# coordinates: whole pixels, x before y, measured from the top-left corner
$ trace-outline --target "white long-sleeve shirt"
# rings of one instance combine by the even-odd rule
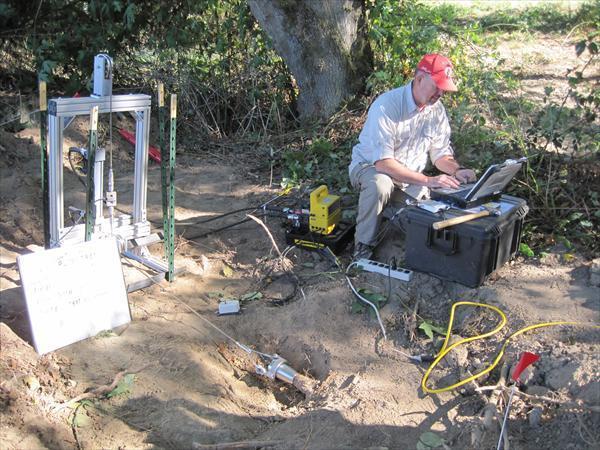
[[[429,158],[433,164],[439,158],[445,155],[453,155],[453,151],[450,145],[450,138],[451,132],[444,106],[439,101],[420,110],[415,103],[412,93],[412,83],[405,85],[382,94],[373,103],[369,109],[366,121],[359,137],[359,142],[354,147],[352,153],[352,160],[349,169],[350,173],[358,164],[372,164],[381,159],[393,158],[411,170],[421,173],[425,168]],[[404,189],[409,185],[403,184]]]

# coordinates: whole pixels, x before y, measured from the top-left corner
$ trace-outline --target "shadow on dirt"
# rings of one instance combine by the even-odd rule
[[[227,442],[246,441],[264,442],[259,448],[288,449],[309,448],[313,449],[328,448],[361,449],[378,446],[385,446],[391,448],[406,448],[415,444],[420,434],[430,428],[429,420],[419,426],[357,425],[346,420],[340,412],[323,409],[314,409],[294,418],[286,419],[276,416],[237,416],[220,412],[183,398],[161,401],[153,397],[145,397],[129,400],[115,412],[120,416],[126,415],[128,424],[134,428],[150,430],[145,441],[163,448],[204,448],[203,445],[219,444],[225,448]],[[455,405],[448,404],[439,409],[432,420],[436,420]],[[235,429],[228,428],[227,424],[236,424]]]
[[[23,292],[21,287],[17,287],[4,290],[1,291],[0,312],[0,320],[10,327],[19,337],[30,345],[34,346],[29,323],[29,318]]]

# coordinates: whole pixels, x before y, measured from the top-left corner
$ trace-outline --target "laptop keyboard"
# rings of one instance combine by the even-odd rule
[[[475,183],[467,183],[469,184],[461,185],[461,187],[457,189],[441,189],[440,191],[446,194],[450,194],[453,196],[458,197],[465,198],[466,196],[471,190]]]

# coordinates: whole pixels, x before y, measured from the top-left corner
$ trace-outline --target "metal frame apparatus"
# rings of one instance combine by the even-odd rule
[[[103,214],[103,156],[97,155],[94,167],[95,177],[94,181],[95,217],[93,232],[96,236],[110,234],[120,237],[125,242],[150,235],[150,224],[147,219],[147,179],[151,97],[144,94],[131,94],[97,97],[59,98],[48,100],[48,173],[49,233],[49,248],[82,242],[85,238],[85,223],[64,227],[63,132],[69,123],[69,118],[82,115],[89,116],[93,107],[98,106],[98,114],[114,112],[131,112],[136,121],[136,132],[134,182],[134,197],[132,215],[123,215],[114,218],[113,224]]]

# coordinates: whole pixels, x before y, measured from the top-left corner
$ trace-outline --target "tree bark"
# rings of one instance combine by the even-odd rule
[[[299,91],[297,102],[300,118],[304,120],[328,118],[340,107],[341,103],[364,90],[366,78],[372,70],[372,54],[367,38],[366,15],[366,6],[363,0],[247,0],[253,15],[271,39],[275,49],[285,62],[296,81]]]

